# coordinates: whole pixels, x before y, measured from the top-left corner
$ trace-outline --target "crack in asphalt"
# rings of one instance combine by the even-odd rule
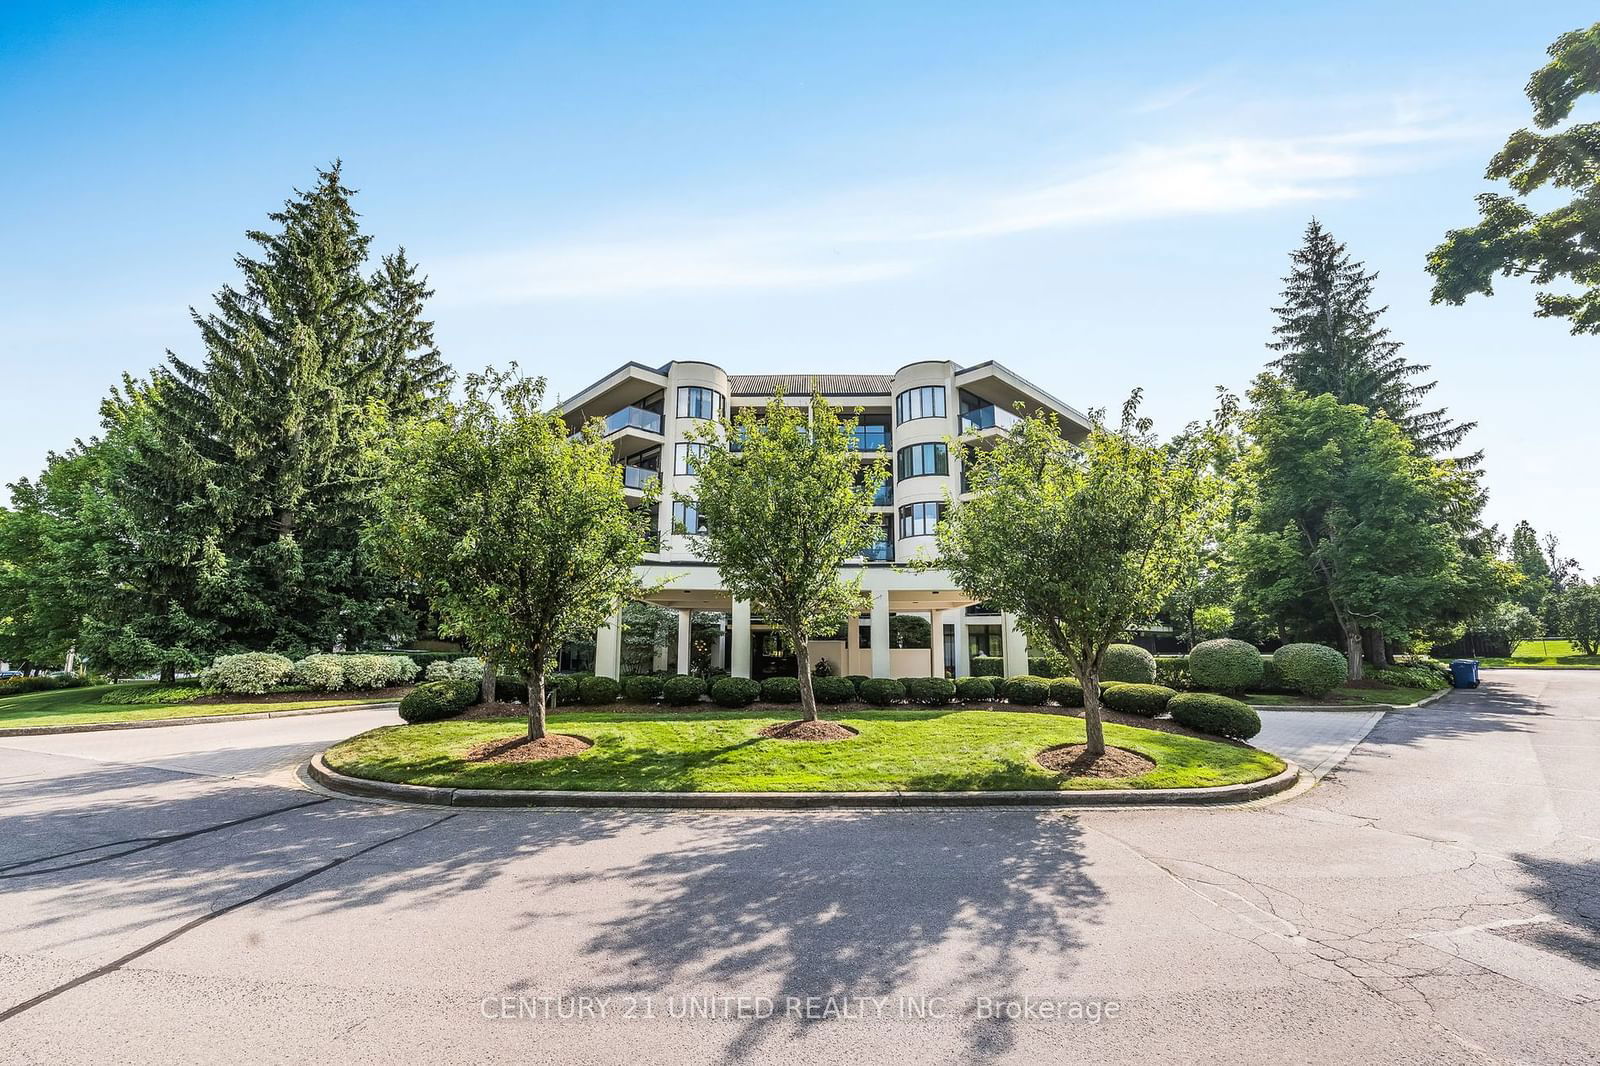
[[[116,959],[0,1012],[0,1024],[64,993],[119,970],[141,957],[218,918],[287,890],[369,853],[432,828],[457,817],[458,813],[450,813],[428,823],[386,838],[268,887],[250,896],[209,912],[187,922]]]
[[[136,837],[102,843],[24,860],[0,867],[0,881],[78,869],[103,862],[138,854],[145,851],[288,812],[331,802],[325,797],[290,805],[185,832],[144,837]],[[20,869],[84,853],[118,847],[127,844],[141,844],[142,846],[95,857],[78,862],[38,869]]]

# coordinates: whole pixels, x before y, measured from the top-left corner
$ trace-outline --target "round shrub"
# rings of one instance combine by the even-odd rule
[[[906,694],[904,687],[899,681],[887,678],[869,678],[862,684],[860,694],[861,699],[876,706],[888,706],[904,699]]]
[[[1348,662],[1342,653],[1320,644],[1297,643],[1282,646],[1272,655],[1277,674],[1283,686],[1309,697],[1320,697],[1342,684],[1348,678]]]
[[[1050,695],[1050,680],[1029,675],[1019,675],[1005,679],[1004,696],[1012,704],[1027,706],[1035,706],[1043,704]]]
[[[450,660],[434,660],[428,663],[423,676],[428,680],[462,680],[480,682],[485,664],[481,658],[474,656],[464,656]]]
[[[761,687],[759,683],[749,678],[727,676],[719,679],[712,684],[710,692],[712,699],[720,706],[731,708],[740,708],[748,706],[760,696]]]
[[[856,698],[856,688],[848,678],[833,676],[818,676],[813,679],[814,696],[819,704],[839,704],[849,702]]]
[[[527,683],[520,678],[502,675],[497,675],[495,679],[495,701],[500,702],[527,702]],[[555,693],[555,677],[550,677],[546,683],[547,702],[553,698]]]
[[[995,696],[995,687],[993,682],[989,677],[970,676],[956,679],[954,683],[957,698],[963,702],[983,702],[993,700]]]
[[[1065,658],[1054,654],[1049,654],[1039,657],[1030,657],[1028,661],[1029,675],[1051,679],[1067,676],[1071,673],[1071,668]]]
[[[1193,683],[1189,673],[1188,656],[1184,655],[1156,656],[1157,683],[1179,690],[1191,688]],[[1258,654],[1264,669],[1270,660]]]
[[[902,683],[909,701],[928,706],[945,706],[954,698],[956,691],[955,685],[949,678],[928,676],[909,679]]]
[[[343,656],[344,680],[346,687],[357,689],[371,689],[383,687],[389,682],[393,670],[387,656],[358,654]]]
[[[1100,678],[1105,681],[1152,684],[1156,678],[1155,658],[1152,653],[1135,645],[1123,644],[1112,644],[1107,648],[1102,659]]]
[[[336,691],[344,687],[344,674],[343,657],[331,654],[312,654],[295,662],[290,677],[293,684],[321,691]]]
[[[425,682],[452,680],[451,660],[432,660],[424,667],[423,676]]]
[[[262,694],[288,680],[295,664],[285,656],[270,653],[252,652],[218,657],[202,676],[204,687],[225,693],[248,694]]]
[[[1188,673],[1194,685],[1201,689],[1229,693],[1243,692],[1261,683],[1264,671],[1262,654],[1252,645],[1243,641],[1223,638],[1201,642],[1192,649],[1188,657]]]
[[[1067,708],[1080,708],[1084,706],[1084,698],[1082,686],[1075,678],[1067,677],[1061,677],[1051,681],[1049,688],[1049,698],[1062,707]]]
[[[797,703],[800,699],[800,688],[798,678],[782,676],[767,678],[761,682],[761,699],[767,702],[778,703]]]
[[[665,686],[670,679],[646,675],[635,675],[624,679],[622,687],[627,699],[638,702],[653,702],[663,696]]]
[[[607,705],[616,701],[621,694],[621,685],[618,680],[606,676],[586,675],[579,681],[577,695],[578,702],[585,705]]]
[[[1002,677],[1004,669],[1003,658],[998,656],[973,656],[970,660],[970,668],[972,676],[995,677]]]
[[[699,702],[705,691],[705,684],[700,678],[690,675],[678,675],[667,679],[661,686],[661,694],[665,701],[672,706],[688,706]]]
[[[867,675],[849,675],[847,678],[852,684],[857,695],[859,696],[862,684],[871,678]]]
[[[581,697],[582,685],[587,680],[592,679],[594,675],[585,673],[574,673],[570,674],[554,674],[546,677],[546,705],[559,705],[583,702]]]
[[[439,720],[459,713],[471,705],[473,694],[464,683],[452,680],[425,682],[417,686],[400,701],[398,712],[401,718],[408,723],[415,723]]]
[[[1101,692],[1101,702],[1110,709],[1121,712],[1154,717],[1167,709],[1169,702],[1176,694],[1175,690],[1160,685],[1119,683]]]
[[[1215,693],[1177,693],[1168,701],[1167,709],[1175,721],[1197,731],[1235,739],[1247,740],[1260,732],[1261,724],[1257,711],[1241,702]]]
[[[387,670],[386,683],[391,685],[406,684],[415,680],[421,672],[419,665],[407,655],[385,655],[380,657],[384,660]]]

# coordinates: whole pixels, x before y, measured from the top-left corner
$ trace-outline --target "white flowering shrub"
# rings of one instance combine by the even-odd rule
[[[285,656],[270,653],[253,652],[240,654],[219,656],[201,675],[202,685],[213,691],[234,694],[262,694],[282,684],[289,679],[295,664]]]
[[[453,680],[452,662],[444,660],[435,660],[428,665],[424,673],[426,682]]]
[[[294,684],[321,691],[336,691],[344,687],[345,681],[343,657],[330,654],[314,654],[297,661],[294,665],[291,679]]]
[[[344,671],[344,682],[346,687],[354,689],[380,688],[388,684],[394,668],[389,661],[390,656],[364,654],[342,656]]]
[[[389,655],[381,657],[386,660],[388,671],[386,684],[404,684],[409,683],[416,679],[421,671],[417,663],[407,655]]]

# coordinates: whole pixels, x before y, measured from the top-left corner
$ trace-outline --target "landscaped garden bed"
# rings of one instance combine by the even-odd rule
[[[856,736],[824,744],[764,738],[761,731],[793,720],[793,709],[681,710],[654,706],[646,711],[576,710],[552,714],[550,732],[581,737],[594,745],[569,756],[529,762],[482,759],[483,746],[523,736],[526,723],[517,719],[455,719],[378,729],[336,745],[324,754],[329,768],[354,777],[434,787],[588,791],[795,792],[1134,789],[1207,787],[1260,781],[1284,770],[1281,759],[1248,746],[1107,722],[1107,743],[1153,762],[1155,768],[1131,777],[1064,776],[1039,762],[1043,752],[1085,742],[1084,721],[1070,714],[951,709],[841,710],[826,719],[856,731]]]
[[[317,709],[354,705],[393,703],[397,698],[391,690],[366,690],[355,694],[286,692],[251,696],[223,697],[215,701],[201,702],[202,690],[192,690],[197,699],[184,703],[100,704],[101,696],[156,686],[150,682],[129,682],[118,685],[103,685],[74,689],[31,693],[6,699],[0,706],[0,729],[64,728],[118,723]]]

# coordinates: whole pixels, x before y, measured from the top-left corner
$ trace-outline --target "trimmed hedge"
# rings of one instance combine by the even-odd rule
[[[1100,675],[1101,681],[1152,684],[1156,681],[1155,657],[1148,650],[1129,644],[1112,644],[1107,648],[1102,660]]]
[[[1005,679],[1004,696],[1012,704],[1027,706],[1042,705],[1050,696],[1050,679],[1042,678],[1029,675],[1019,675]]]
[[[815,676],[813,680],[813,689],[816,702],[823,704],[840,704],[852,701],[856,698],[856,687],[848,678],[835,676]]]
[[[62,671],[52,673],[24,676],[0,680],[0,698],[40,691],[47,691],[82,687],[91,683],[87,677]]]
[[[1051,681],[1049,688],[1050,699],[1064,708],[1080,708],[1084,706],[1084,695],[1082,686],[1075,678],[1067,677],[1060,677]]]
[[[579,702],[585,705],[607,705],[615,702],[621,694],[621,686],[619,681],[608,676],[584,675],[577,685],[577,697]]]
[[[660,687],[661,696],[669,705],[681,707],[698,703],[705,692],[705,684],[700,678],[690,675],[678,675],[667,679]]]
[[[585,673],[548,675],[545,682],[547,706],[554,705],[581,703],[581,691],[583,683],[595,675]]]
[[[426,682],[416,686],[399,703],[398,714],[407,723],[416,723],[440,720],[459,713],[471,706],[477,696],[477,689],[468,682],[458,680]]]
[[[209,668],[201,673],[202,683],[210,690],[233,694],[261,694],[281,685],[288,679],[295,664],[285,656],[271,653],[251,652],[217,657]]]
[[[1247,704],[1221,695],[1209,693],[1180,693],[1173,696],[1166,707],[1172,718],[1179,723],[1200,732],[1246,741],[1260,732],[1261,726],[1259,715]]]
[[[867,675],[849,675],[846,679],[850,681],[854,689],[857,696],[859,696],[862,684],[871,678]]]
[[[1435,670],[1425,666],[1406,667],[1405,665],[1371,670],[1365,675],[1370,679],[1394,686],[1435,691],[1450,687],[1450,683]]]
[[[653,702],[662,697],[667,679],[649,675],[633,675],[623,679],[623,692],[629,700],[640,702]]]
[[[1242,693],[1259,684],[1264,674],[1263,658],[1258,649],[1243,641],[1224,638],[1200,642],[1190,652],[1188,658],[1188,672],[1196,688],[1227,693]]]
[[[484,660],[475,656],[462,656],[454,659],[436,659],[426,664],[423,676],[428,680],[452,680],[475,681],[480,683],[484,668]]]
[[[179,682],[172,685],[160,685],[152,687],[132,685],[118,686],[95,700],[98,705],[135,706],[168,705],[179,704],[191,701],[201,695],[202,691],[198,685]]]
[[[910,679],[904,683],[908,701],[928,706],[943,706],[949,704],[956,694],[955,684],[949,678],[929,676]]]
[[[780,676],[764,679],[761,683],[761,698],[766,702],[790,704],[800,702],[800,685],[797,677]]]
[[[906,694],[904,687],[899,681],[887,678],[870,678],[861,685],[860,698],[866,702],[879,706],[888,706],[905,698]]]
[[[972,676],[991,677],[1002,677],[1004,670],[1004,661],[1002,657],[994,656],[973,656],[970,661],[970,669]]]
[[[1156,656],[1156,683],[1176,689],[1187,689],[1193,684],[1190,676],[1188,656],[1184,655]],[[1263,665],[1270,661],[1263,658]]]
[[[1178,694],[1169,687],[1152,684],[1118,683],[1101,691],[1101,702],[1107,707],[1116,711],[1154,717],[1166,710],[1170,700]]]
[[[1272,655],[1278,675],[1285,686],[1308,697],[1321,697],[1342,684],[1348,677],[1348,662],[1345,656],[1336,650],[1319,644],[1297,643],[1283,645]]]
[[[1071,672],[1071,668],[1065,658],[1054,654],[1028,658],[1028,664],[1029,676],[1034,676],[1052,679],[1068,676]]]
[[[329,654],[312,654],[295,662],[290,677],[292,683],[314,689],[334,691],[344,687],[344,656]]]
[[[995,687],[993,681],[987,677],[971,676],[956,679],[954,685],[957,698],[964,702],[976,702],[989,701],[995,699]]]
[[[760,683],[748,678],[727,676],[717,679],[712,685],[710,691],[711,698],[720,706],[731,708],[740,708],[749,706],[760,696],[761,688]]]

